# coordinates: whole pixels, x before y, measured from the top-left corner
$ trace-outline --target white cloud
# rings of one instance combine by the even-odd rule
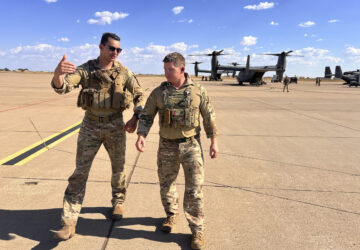
[[[291,54],[294,55],[301,55],[305,57],[289,57],[288,60],[290,62],[300,63],[303,64],[313,66],[321,65],[326,62],[328,63],[332,62],[334,63],[338,63],[342,61],[342,58],[336,57],[329,55],[330,50],[323,49],[319,49],[312,47],[307,47],[302,49],[296,50]]]
[[[271,20],[270,25],[275,26],[279,25],[279,23],[277,22],[272,21]]]
[[[98,45],[92,44],[85,44],[85,45],[68,48],[58,46],[54,46],[49,44],[39,44],[33,45],[19,46],[13,49],[8,50],[3,52],[3,57],[0,57],[0,68],[7,67],[11,69],[24,68],[28,68],[32,70],[53,71],[56,66],[59,62],[63,55],[66,54],[68,58],[68,61],[75,63],[77,65],[81,64],[92,58],[97,58],[99,51]]]
[[[129,51],[134,54],[138,54],[142,52],[143,51],[145,50],[143,48],[135,47],[134,48],[130,48]]]
[[[255,10],[260,10],[269,9],[274,7],[274,3],[272,2],[261,2],[257,5],[248,5],[244,7],[244,9]]]
[[[304,35],[304,37],[308,37],[309,36],[306,32]]]
[[[316,40],[317,42],[324,41],[322,40],[324,39],[320,38]]]
[[[189,23],[193,23],[193,19],[188,19],[190,20],[184,19],[182,19],[177,22],[181,23],[185,23],[185,22]]]
[[[53,71],[56,66],[65,53],[67,56],[67,60],[77,65],[80,65],[88,60],[96,58],[99,54],[98,44],[93,44],[87,43],[82,45],[68,48],[46,44],[26,45],[17,46],[12,49],[0,51],[0,68],[6,67],[10,69],[25,68],[32,70],[38,70]],[[143,47],[139,47],[125,48],[123,52],[118,59],[125,65],[135,72],[147,74],[163,74],[163,66],[162,59],[168,52],[178,51],[185,56],[188,54],[207,54],[217,49],[216,46],[203,50],[193,49],[200,47],[197,45],[190,45],[181,41],[169,45],[159,44],[149,44]],[[358,66],[355,62],[360,61],[360,49],[352,46],[347,46],[346,52],[347,58],[332,56],[329,50],[310,47],[297,50],[292,53],[294,55],[302,55],[306,57],[288,57],[288,64],[286,70],[287,75],[318,76],[323,75],[324,65],[336,65],[340,64],[347,68],[352,68]],[[237,62],[245,65],[249,47],[245,45],[243,49],[236,50],[233,48],[224,48],[224,54],[229,54],[218,58],[220,64],[224,65],[231,62]],[[251,54],[250,66],[275,65],[278,58],[271,56]],[[205,56],[197,56],[195,57],[186,57],[186,61],[190,62],[195,60],[203,62],[201,69],[211,69],[211,57]],[[193,73],[193,66],[188,65],[186,68],[189,73]],[[280,51],[264,51],[264,53],[272,53]],[[352,59],[350,65],[344,64]],[[268,73],[272,75],[273,71]]]
[[[186,52],[186,51],[194,48],[198,48],[199,46],[195,44],[196,45],[188,45],[183,42],[177,42],[179,43],[175,43],[171,45],[170,44],[170,48],[180,52]]]
[[[79,23],[80,23],[80,19],[77,19],[76,22]]]
[[[356,48],[352,46],[348,47],[347,46],[346,52],[349,56],[348,55],[348,60],[354,65],[350,66],[354,68],[354,67],[359,68],[360,60],[360,48]]]
[[[167,53],[170,53],[169,49],[167,47],[162,45],[158,45],[150,44],[150,45],[146,47],[146,50],[151,53],[155,54],[159,54],[164,55]]]
[[[181,53],[185,52],[188,48],[188,45],[183,42],[177,42],[179,43],[175,43],[170,46],[170,48]]]
[[[241,40],[240,44],[246,46],[251,46],[256,44],[257,43],[257,39],[259,38],[255,37],[254,37],[250,35],[251,36],[244,36],[242,42]]]
[[[61,37],[63,38],[59,38],[58,41],[61,42],[69,42],[69,39],[66,37]]]
[[[353,55],[358,56],[360,55],[360,48],[356,48],[351,46],[352,47],[347,47],[346,52],[346,53],[355,56]]]
[[[53,46],[48,44],[40,44],[36,45],[32,45],[34,46],[29,45],[25,46],[18,46],[17,48],[13,49],[10,50],[10,53],[13,54],[19,54],[21,52],[35,52],[48,50],[53,48]]]
[[[108,11],[105,11],[101,12],[96,12],[95,15],[98,19],[90,19],[87,21],[89,24],[93,24],[104,25],[109,24],[109,26],[112,22],[113,21],[126,18],[130,14],[119,12],[121,13],[116,12],[112,13]]]
[[[137,48],[136,50],[143,53],[148,54],[160,55],[164,56],[168,53],[176,51],[180,53],[187,53],[185,52],[189,50],[198,47],[198,45],[189,45],[183,42],[178,42],[168,46],[162,45],[156,45],[152,43],[151,43],[146,47],[140,51],[140,48],[136,47]]]
[[[311,21],[306,21],[308,22],[303,22],[298,25],[298,26],[303,27],[310,27],[315,25],[315,22]]]
[[[97,50],[98,46],[99,45],[93,44],[91,44],[87,43],[78,47],[82,50],[87,50],[92,48],[96,48]]]
[[[177,15],[181,13],[184,8],[183,6],[177,6],[173,8],[172,11],[175,15]]]
[[[55,3],[59,0],[45,0],[45,2],[50,3]]]
[[[334,19],[330,20],[329,19],[328,23],[333,23],[340,22],[340,20]]]

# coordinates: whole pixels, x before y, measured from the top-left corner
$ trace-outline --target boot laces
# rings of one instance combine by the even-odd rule
[[[201,241],[203,240],[203,234],[200,232],[196,232],[194,235],[194,240],[197,239]]]
[[[169,224],[174,224],[175,222],[175,216],[170,216],[166,218],[166,223]]]

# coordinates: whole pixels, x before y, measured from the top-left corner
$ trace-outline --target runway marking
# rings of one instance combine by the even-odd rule
[[[78,122],[68,127],[61,131],[50,136],[23,149],[1,160],[0,161],[0,165],[14,165],[19,166],[24,164],[35,158],[61,142],[65,140],[71,136],[79,131],[82,122]]]

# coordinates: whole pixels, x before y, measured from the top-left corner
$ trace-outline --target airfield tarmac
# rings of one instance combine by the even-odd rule
[[[282,92],[282,83],[272,83],[259,87],[239,86],[234,79],[228,78],[221,82],[201,82],[208,91],[216,111],[220,153],[217,159],[209,159],[209,141],[202,130],[201,134],[205,160],[205,185],[206,249],[360,249],[360,88],[350,88],[334,81],[322,81],[320,87],[315,86],[315,81],[303,81],[289,86],[290,93]],[[134,146],[137,137],[134,133],[127,136],[126,166],[129,186],[125,204],[126,212],[124,219],[114,223],[107,219],[111,211],[110,162],[106,152],[102,146],[95,159],[89,178],[82,212],[78,222],[76,236],[70,240],[60,242],[54,239],[52,230],[59,230],[62,201],[68,178],[74,170],[77,134],[76,130],[51,145],[43,145],[41,141],[79,123],[83,116],[83,111],[76,107],[77,90],[66,95],[57,95],[50,87],[51,74],[17,73],[0,73],[0,162],[8,161],[16,152],[24,153],[28,147],[38,142],[44,146],[42,152],[25,155],[19,165],[1,165],[0,170],[1,187],[0,226],[0,249],[189,249],[191,237],[182,208],[184,177],[181,169],[177,182],[181,203],[178,223],[173,233],[165,234],[159,230],[164,214],[160,199],[156,161],[158,138],[158,126],[156,120],[146,142],[145,152],[139,155]],[[165,78],[153,76],[138,76],[139,80],[147,94]],[[133,112],[125,112],[125,120],[129,119]],[[9,162],[15,164],[21,161]]]

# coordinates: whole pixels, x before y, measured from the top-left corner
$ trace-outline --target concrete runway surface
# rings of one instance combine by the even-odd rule
[[[209,159],[209,141],[202,130],[201,134],[205,160],[205,183],[204,187],[206,228],[205,235],[207,249],[360,249],[360,88],[350,88],[335,81],[322,81],[320,87],[315,86],[315,81],[301,81],[297,84],[289,84],[290,93],[282,92],[282,83],[269,83],[261,87],[239,86],[234,79],[229,78],[221,82],[201,82],[199,76],[198,81],[207,89],[216,111],[220,153],[218,159]],[[0,73],[0,162],[15,158],[14,154],[27,152],[28,147],[37,143],[43,150],[27,156],[17,165],[0,165],[0,226],[0,249],[189,249],[191,236],[182,208],[184,181],[182,169],[179,174],[177,184],[181,202],[179,220],[174,232],[167,235],[158,230],[165,215],[160,200],[156,161],[158,142],[157,118],[147,139],[145,151],[139,157],[134,145],[137,138],[136,134],[127,134],[126,169],[129,185],[125,206],[126,212],[124,219],[113,224],[109,218],[111,210],[110,162],[106,152],[102,146],[95,159],[89,178],[82,212],[78,222],[76,236],[70,240],[60,242],[54,239],[52,230],[59,230],[62,201],[68,178],[74,171],[77,135],[76,131],[51,145],[44,145],[43,141],[80,122],[84,112],[76,107],[77,91],[64,95],[57,95],[50,87],[51,74],[17,73]],[[159,76],[138,76],[146,95],[165,78]],[[125,120],[129,119],[133,112],[126,111]]]

